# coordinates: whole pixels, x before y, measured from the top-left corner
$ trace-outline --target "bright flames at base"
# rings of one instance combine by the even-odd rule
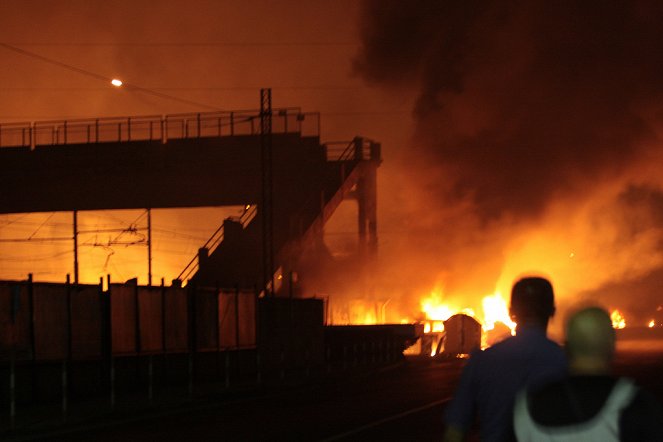
[[[483,349],[489,345],[486,334],[495,329],[496,324],[500,323],[504,324],[503,328],[509,329],[511,335],[515,334],[516,323],[511,320],[508,309],[507,302],[499,291],[484,297],[481,302],[482,310],[482,314],[477,315],[473,309],[467,307],[463,308],[443,301],[443,295],[441,290],[437,289],[432,291],[428,297],[424,298],[421,302],[421,310],[425,314],[424,331],[425,334],[434,333],[440,333],[444,332],[444,322],[452,316],[456,314],[464,314],[472,317],[482,324],[483,337],[482,342]],[[435,356],[435,349],[431,349],[431,356]]]

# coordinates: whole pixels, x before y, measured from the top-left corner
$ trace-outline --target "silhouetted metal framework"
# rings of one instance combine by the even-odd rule
[[[261,172],[262,178],[261,182],[262,240],[262,252],[263,278],[265,289],[265,293],[273,294],[274,288],[274,242],[273,237],[274,233],[273,218],[274,213],[273,208],[273,173],[272,140],[272,106],[271,89],[261,89],[260,96],[260,104],[261,102],[260,114],[261,130],[260,135],[261,157]]]

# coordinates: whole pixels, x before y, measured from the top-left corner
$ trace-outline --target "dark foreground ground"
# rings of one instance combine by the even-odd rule
[[[214,396],[192,402],[185,406],[162,408],[157,407],[148,413],[118,414],[55,430],[27,432],[17,436],[6,435],[9,440],[126,441],[207,441],[212,440],[235,441],[362,441],[371,440],[428,441],[439,440],[443,431],[442,416],[446,405],[452,394],[462,367],[462,362],[436,362],[428,358],[410,357],[403,363],[350,376],[340,373],[312,384],[293,387],[264,389]],[[617,373],[631,377],[663,401],[663,342],[628,342],[620,344],[615,368]]]

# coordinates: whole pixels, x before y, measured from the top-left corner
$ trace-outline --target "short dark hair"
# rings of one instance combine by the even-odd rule
[[[540,277],[524,277],[517,281],[512,288],[511,297],[511,312],[517,318],[537,318],[545,320],[554,314],[555,309],[554,300],[554,293],[552,285],[547,279]]]

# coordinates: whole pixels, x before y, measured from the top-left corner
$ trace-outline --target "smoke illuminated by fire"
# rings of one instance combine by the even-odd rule
[[[650,1],[603,4],[599,15],[591,1],[583,6],[542,0],[519,4],[500,2],[443,3],[426,0],[413,5],[408,2],[365,0],[361,25],[362,46],[354,67],[366,80],[390,91],[408,91],[418,98],[413,113],[417,125],[412,143],[395,159],[401,168],[399,209],[406,232],[394,257],[403,281],[421,281],[422,268],[429,278],[419,290],[441,280],[453,300],[463,299],[475,306],[480,300],[463,294],[489,293],[497,287],[505,294],[516,277],[527,272],[548,274],[553,283],[561,312],[574,301],[594,300],[618,307],[628,314],[629,320],[646,322],[653,306],[658,305],[660,283],[663,279],[663,180],[659,172],[663,159],[663,114],[660,103],[663,96],[663,30],[660,26],[663,7]],[[387,246],[397,249],[393,237]]]

